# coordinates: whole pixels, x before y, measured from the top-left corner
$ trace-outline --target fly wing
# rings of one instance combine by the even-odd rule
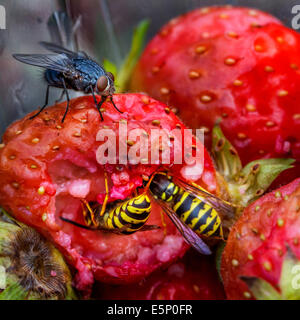
[[[209,203],[213,208],[221,213],[225,216],[229,218],[233,218],[235,216],[236,206],[230,203],[219,198],[205,190],[201,187],[195,184],[190,184],[186,182],[183,180],[176,178],[176,184],[183,189],[190,192],[193,195],[198,198],[202,201],[205,201]]]
[[[61,46],[50,42],[41,41],[40,44],[42,46],[48,50],[54,52],[58,54],[65,54],[72,58],[89,58],[89,57],[85,52],[81,51],[75,52]]]
[[[205,255],[209,255],[212,253],[210,249],[198,235],[190,228],[181,221],[176,214],[176,213],[171,210],[163,201],[159,201],[159,203],[165,212],[180,232],[186,241],[186,242],[192,246],[200,253]]]
[[[17,60],[26,64],[32,65],[40,67],[47,69],[50,69],[59,72],[61,72],[67,75],[77,73],[77,71],[74,67],[72,63],[72,60],[65,54],[13,54],[13,57]]]
[[[50,42],[40,41],[39,44],[48,50],[56,53],[59,54],[63,53],[67,55],[74,56],[76,57],[77,55],[77,53],[61,46]]]

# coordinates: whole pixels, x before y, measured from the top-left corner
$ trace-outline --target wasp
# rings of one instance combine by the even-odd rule
[[[74,221],[61,217],[62,221],[68,222],[79,227],[91,230],[98,230],[111,233],[127,235],[139,231],[146,231],[160,228],[155,225],[145,225],[149,217],[151,210],[151,202],[149,198],[145,193],[137,196],[120,203],[107,205],[104,213],[101,212],[103,207],[99,204],[91,205],[86,201],[82,199],[82,211],[85,222],[85,226]]]
[[[173,177],[164,172],[158,172],[153,175],[147,184],[147,187],[154,198],[158,201],[160,205],[171,220],[179,230],[187,242],[202,254],[212,254],[209,248],[201,238],[212,238],[223,239],[223,234],[222,223],[220,213],[232,216],[234,212],[234,208],[227,202],[211,194],[196,184],[190,184],[180,179],[174,181]]]
[[[69,109],[70,98],[68,91],[70,89],[92,94],[95,104],[98,110],[102,121],[103,117],[100,109],[102,105],[108,97],[116,110],[122,113],[116,106],[113,100],[113,94],[115,90],[113,74],[105,71],[103,67],[93,60],[85,53],[81,51],[75,52],[55,43],[47,42],[40,42],[41,46],[54,53],[48,54],[13,54],[14,58],[21,62],[46,69],[44,73],[44,78],[48,84],[46,92],[45,102],[38,112],[29,119],[32,119],[41,113],[45,109],[48,104],[49,93],[50,87],[54,87],[63,89],[62,94],[59,100],[66,94],[67,100],[66,110],[62,119],[63,123]],[[60,27],[65,24],[66,17],[64,13],[55,12],[54,17],[57,24],[49,24],[50,32],[54,33],[53,31],[54,27]],[[96,91],[102,98],[98,104],[95,94]]]

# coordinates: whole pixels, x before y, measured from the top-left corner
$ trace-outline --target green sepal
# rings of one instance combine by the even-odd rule
[[[219,173],[227,180],[233,179],[242,169],[242,164],[239,156],[236,150],[229,141],[225,137],[219,125],[216,124],[213,129],[212,134],[213,139],[212,140],[212,151],[217,168]]]
[[[258,300],[281,300],[281,296],[279,292],[270,284],[266,281],[262,279],[254,277],[240,277],[240,279],[246,283],[253,296],[254,297]]]
[[[249,163],[245,166],[235,178],[235,181],[228,181],[228,187],[229,193],[234,200],[234,202],[245,207],[253,201],[260,197],[268,188],[271,184],[278,176],[282,172],[288,169],[294,167],[290,165],[296,160],[287,158],[276,158],[272,159],[266,159],[256,160]]]
[[[299,261],[290,248],[287,244],[285,258],[283,262],[280,280],[279,284],[282,294],[283,299],[290,300],[300,300],[300,265]]]
[[[247,285],[252,294],[256,299],[261,300],[300,300],[300,265],[299,261],[290,248],[287,244],[286,249],[286,253],[283,262],[277,291],[271,284],[264,280],[259,278],[253,277],[240,277]]]
[[[226,243],[225,241],[221,241],[218,245],[215,255],[215,262],[218,275],[221,282],[223,283],[223,281],[221,273],[221,269],[222,255],[226,245]]]
[[[271,184],[278,176],[282,172],[292,167],[291,164],[296,160],[292,159],[280,159],[282,158],[256,160],[249,163],[243,168],[238,154],[236,150],[224,135],[218,123],[213,127],[212,151],[217,169],[222,178],[220,181],[223,189],[225,189],[231,203],[240,206],[245,207],[255,200],[265,192]]]

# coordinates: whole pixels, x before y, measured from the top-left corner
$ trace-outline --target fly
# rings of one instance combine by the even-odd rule
[[[39,115],[48,105],[49,91],[50,87],[54,87],[63,89],[60,99],[61,100],[65,94],[67,98],[67,107],[62,119],[62,123],[64,121],[69,109],[70,98],[68,91],[69,89],[86,93],[86,94],[91,93],[94,99],[95,105],[99,112],[102,121],[104,120],[100,109],[102,105],[108,97],[116,110],[121,113],[122,113],[116,106],[113,100],[113,93],[115,92],[114,79],[113,74],[104,70],[104,68],[94,61],[85,53],[81,51],[73,51],[51,42],[40,42],[41,46],[54,53],[46,54],[13,54],[13,57],[17,60],[24,63],[46,69],[44,73],[44,77],[48,85],[47,86],[45,102],[41,109],[29,119],[32,119]],[[97,102],[95,93],[99,94],[101,98],[100,102]]]

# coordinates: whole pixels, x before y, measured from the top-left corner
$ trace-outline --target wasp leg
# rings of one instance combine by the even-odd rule
[[[102,114],[100,110],[100,106],[99,108],[98,103],[94,93],[94,91],[92,87],[93,86],[90,86],[91,92],[96,106],[100,115],[101,119],[102,122],[104,120]],[[99,104],[101,103],[101,106],[102,104],[105,100],[102,102],[102,99]],[[103,100],[103,97],[102,98]]]
[[[65,81],[62,77],[62,81],[64,88],[64,90],[66,94],[67,100],[67,105],[66,110],[63,117],[61,122],[63,123],[68,112],[69,108],[70,99],[69,94],[66,87]]]
[[[86,200],[82,199],[81,201],[84,206],[88,209],[88,213],[87,212],[83,207],[83,211],[84,219],[87,225],[89,225],[94,224],[92,225],[96,227],[98,226],[98,222],[95,219],[94,211],[92,209],[89,204]],[[89,213],[89,215],[87,214]]]
[[[162,225],[164,229],[164,236],[168,235],[167,234],[167,225],[164,218],[164,214],[161,210],[160,212]]]
[[[105,212],[106,207],[108,199],[109,190],[108,189],[108,182],[107,175],[106,171],[104,171],[105,187],[106,192],[104,201],[101,209],[100,216],[103,216]]]
[[[41,109],[35,114],[29,118],[31,120],[37,116],[45,109],[48,104],[49,92],[49,90],[51,86],[49,85],[48,84],[46,92],[45,103]]]
[[[56,103],[60,102],[62,100],[65,93],[65,90],[63,90],[60,96],[55,102]]]
[[[113,100],[113,98],[114,97],[110,96],[110,100],[114,107],[119,113],[124,113],[118,109],[115,104]]]
[[[154,225],[145,225],[138,230],[139,231],[145,231],[156,230],[160,229],[160,226]]]

